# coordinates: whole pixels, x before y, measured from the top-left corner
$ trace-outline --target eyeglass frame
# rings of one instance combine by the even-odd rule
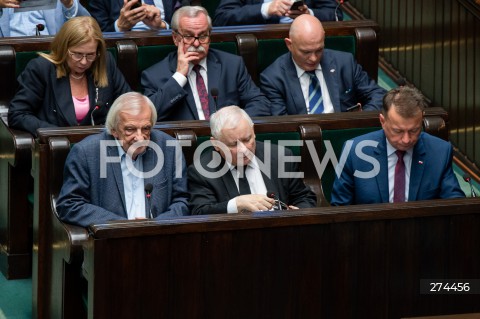
[[[176,30],[173,31],[173,32],[182,37],[182,41],[186,44],[192,45],[191,44],[198,40],[199,43],[202,44],[206,44],[210,43],[210,39],[211,35],[210,33],[207,35],[194,36],[190,35],[183,35]],[[185,39],[187,38],[191,38],[194,40],[190,42],[186,42]],[[205,42],[203,42],[199,39],[201,38],[205,38],[208,40]]]
[[[87,62],[93,62],[97,59],[99,55],[98,52],[94,54],[88,53],[89,54],[85,54],[77,52],[72,52],[68,49],[67,48],[68,53],[72,59],[73,60],[76,62],[80,62],[81,61],[85,58]],[[83,56],[79,59],[75,59],[73,56],[75,55],[81,55]],[[91,60],[90,61],[89,56],[92,56],[93,58],[93,60]]]

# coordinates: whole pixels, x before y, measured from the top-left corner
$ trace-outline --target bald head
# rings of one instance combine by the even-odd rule
[[[285,38],[285,42],[292,55],[292,58],[299,67],[306,71],[311,71],[316,69],[321,60],[324,47],[325,32],[321,23],[315,16],[304,14],[296,18],[291,25],[289,34],[289,38]]]
[[[324,29],[319,19],[312,15],[304,14],[296,18],[291,25],[289,32],[289,36],[292,40],[292,38],[301,37],[305,37],[309,38],[316,37],[318,38],[321,34],[324,38]]]

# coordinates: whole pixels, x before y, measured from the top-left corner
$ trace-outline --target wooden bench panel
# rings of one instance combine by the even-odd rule
[[[413,202],[398,205],[384,204],[309,209],[288,213],[271,213],[194,217],[158,222],[111,223],[89,227],[91,235],[85,247],[84,273],[88,282],[88,318],[144,315],[172,318],[395,318],[410,316],[471,312],[478,312],[480,308],[477,295],[422,295],[419,289],[420,280],[431,278],[480,278],[480,256],[472,253],[480,243],[480,199],[460,199]]]

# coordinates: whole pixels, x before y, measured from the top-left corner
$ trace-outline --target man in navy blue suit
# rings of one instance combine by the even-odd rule
[[[450,143],[423,132],[422,126],[425,103],[424,97],[417,89],[405,86],[391,90],[385,95],[380,120],[383,129],[356,138],[346,143],[343,151],[348,153],[343,168],[341,162],[337,168],[337,177],[334,183],[331,196],[331,205],[340,205],[399,202],[446,198],[456,198],[465,197],[452,170],[452,147]]]
[[[176,141],[168,135],[152,128],[156,120],[156,109],[148,98],[137,92],[130,92],[122,95],[114,102],[109,111],[106,122],[106,132],[92,135],[74,145],[67,158],[64,170],[64,182],[57,201],[57,209],[59,217],[63,221],[85,227],[91,224],[103,223],[114,220],[143,219],[148,218],[159,219],[187,215],[188,211],[187,203],[188,199],[185,161],[181,152],[176,152]]]
[[[141,83],[144,89],[144,94],[152,100],[157,109],[159,119],[163,121],[170,120],[199,120],[207,119],[219,108],[229,105],[238,105],[242,108],[251,116],[270,116],[270,102],[252,80],[241,57],[218,50],[209,48],[211,27],[211,20],[207,12],[203,7],[195,6],[186,6],[177,10],[172,19],[172,35],[175,44],[178,48],[176,52],[172,52],[163,60],[142,72]]]
[[[354,106],[361,105],[361,110],[380,110],[382,103],[382,99],[386,91],[375,83],[355,60],[352,54],[334,50],[324,49],[325,32],[321,23],[318,19],[309,15],[303,15],[295,19],[291,26],[289,36],[285,41],[290,52],[281,56],[261,73],[260,80],[260,87],[270,100],[272,107],[272,115],[321,113],[344,112],[350,110],[360,110]],[[319,82],[323,103],[321,111],[313,113],[309,106],[309,88],[314,80]]]
[[[303,5],[300,5],[298,8],[292,7],[293,0],[221,0],[215,12],[214,23],[215,26],[256,24],[265,24],[290,23],[300,15],[307,14],[317,17],[320,21],[339,21],[343,20],[343,14],[337,1],[333,0],[305,0]]]
[[[97,20],[103,32],[153,30],[168,29],[174,10],[181,4],[176,0],[142,0],[125,0],[96,0],[89,2],[89,11],[93,17]]]

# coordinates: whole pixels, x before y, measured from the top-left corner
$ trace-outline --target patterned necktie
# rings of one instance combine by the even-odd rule
[[[196,74],[196,84],[197,90],[201,104],[205,119],[209,120],[210,116],[209,103],[209,99],[204,80],[201,74],[200,75],[200,70],[201,66],[196,64],[193,68],[193,70]]]
[[[315,73],[315,71],[307,71],[306,73],[310,76],[309,95],[309,104],[308,113],[311,114],[320,114],[324,112],[323,99],[320,84],[318,79]]]
[[[405,202],[405,166],[403,158],[405,154],[405,151],[402,151],[398,150],[395,152],[398,158],[397,163],[395,167],[394,186],[394,197],[393,202]]]
[[[249,185],[246,175],[246,168],[247,170],[248,166],[243,167],[245,168],[238,167],[237,169],[239,173],[239,179],[238,177],[239,187],[239,193],[240,195],[244,195],[251,194],[250,186]],[[242,175],[242,171],[243,169],[243,173]]]

